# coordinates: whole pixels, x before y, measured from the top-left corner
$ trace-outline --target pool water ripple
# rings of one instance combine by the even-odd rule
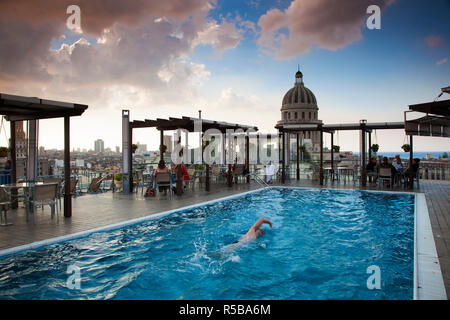
[[[359,191],[282,188],[272,188],[240,197],[186,210],[161,218],[106,232],[94,233],[87,237],[53,245],[36,250],[4,257],[0,261],[0,299],[412,299],[413,261],[414,197],[407,194],[374,193]],[[273,229],[263,226],[266,232],[262,237],[233,249],[232,243],[240,238],[259,217],[265,217],[273,221]],[[381,268],[381,290],[369,290],[365,284],[369,275],[366,271],[372,264]],[[67,289],[67,268],[71,265],[79,266],[81,276],[81,289]]]

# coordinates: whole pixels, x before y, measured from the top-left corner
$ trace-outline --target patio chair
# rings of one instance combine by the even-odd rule
[[[159,187],[168,187],[170,197],[172,192],[171,187],[171,173],[169,172],[157,172],[155,178],[155,184],[156,188],[158,191],[159,193]]]
[[[6,190],[5,188],[0,188],[0,204],[1,216],[1,220],[0,225],[3,226],[7,226],[12,224],[7,222],[7,212],[11,205],[12,204],[10,195]]]
[[[381,186],[383,186],[383,182],[385,181],[389,181],[390,188],[394,187],[393,186],[393,180],[391,168],[380,168],[378,177],[378,181]]]
[[[190,185],[192,186],[192,190],[194,189],[195,179],[195,169],[193,168],[189,168],[191,169],[187,169],[188,174],[190,179],[185,181],[186,185],[186,186]]]
[[[63,181],[59,178],[55,177],[44,177],[46,178],[42,178],[42,182],[47,183],[57,183],[57,199],[59,207],[59,210],[61,210],[61,206],[62,190],[61,186],[62,182]]]
[[[49,205],[51,208],[51,217],[53,218],[56,210],[57,216],[59,211],[57,204],[57,193],[58,183],[53,184],[35,185],[33,189],[33,193],[32,197],[29,201],[29,204],[32,208],[33,215],[33,219],[34,219],[37,207],[40,206]],[[29,210],[27,212],[27,222],[28,220],[28,216]],[[28,205],[27,208],[28,209]]]
[[[219,183],[219,179],[220,180],[222,176],[221,174],[221,170],[219,166],[213,166],[211,170],[211,174],[214,179],[215,179],[216,183]]]
[[[232,173],[233,175],[233,179],[234,179],[237,184],[239,180],[240,179],[244,177],[243,174],[244,166],[240,165],[238,167],[237,165],[235,169]]]

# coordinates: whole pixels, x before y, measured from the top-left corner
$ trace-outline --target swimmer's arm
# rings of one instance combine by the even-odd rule
[[[265,218],[261,218],[253,225],[252,229],[256,231],[257,230],[260,228],[263,223],[265,223],[269,224],[272,229],[272,222],[269,220]]]

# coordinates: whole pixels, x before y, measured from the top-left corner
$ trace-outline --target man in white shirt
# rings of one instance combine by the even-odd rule
[[[267,183],[271,182],[272,178],[275,172],[275,167],[272,163],[272,161],[270,161],[268,165],[266,167],[266,174],[265,172],[266,177],[266,181]]]

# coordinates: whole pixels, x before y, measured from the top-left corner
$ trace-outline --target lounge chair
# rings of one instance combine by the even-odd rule
[[[93,179],[92,180],[88,188],[88,193],[93,194],[97,193],[102,192],[100,189],[101,183],[103,182],[104,178],[102,177],[97,177]]]
[[[0,225],[3,226],[7,226],[12,224],[7,222],[7,212],[12,203],[11,198],[6,189],[2,188],[0,188],[0,204],[1,216],[1,220]]]
[[[44,177],[46,178],[42,178],[42,182],[45,183],[56,183],[58,184],[57,191],[57,199],[59,203],[59,208],[61,211],[61,203],[62,191],[61,187],[62,181],[60,178],[54,177]]]

